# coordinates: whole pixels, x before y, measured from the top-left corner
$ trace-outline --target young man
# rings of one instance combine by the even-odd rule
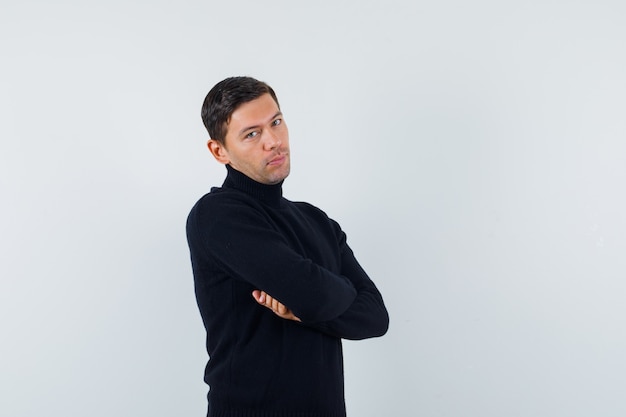
[[[307,203],[292,202],[282,197],[282,184],[290,170],[290,152],[288,131],[274,91],[266,84],[249,77],[233,77],[219,82],[207,95],[202,108],[202,118],[209,134],[208,149],[218,162],[226,165],[227,175],[221,188],[215,187],[194,205],[187,220],[187,234],[193,270],[197,302],[207,333],[206,345],[210,358],[205,371],[205,381],[209,386],[208,417],[344,417],[345,413],[342,346],[341,338],[356,340],[380,336],[387,332],[389,318],[380,293],[355,258],[339,225],[319,209]]]

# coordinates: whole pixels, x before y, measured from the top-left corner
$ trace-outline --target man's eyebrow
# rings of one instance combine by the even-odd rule
[[[254,126],[249,126],[244,128],[239,131],[238,135],[242,135],[245,132],[249,130],[258,128],[261,125],[252,125]],[[280,110],[272,116],[269,120],[273,120],[277,118],[278,117],[283,115],[281,111]]]

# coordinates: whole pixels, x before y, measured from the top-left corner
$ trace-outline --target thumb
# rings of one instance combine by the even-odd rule
[[[261,299],[262,292],[259,290],[254,290],[252,293],[253,298],[257,301],[257,302],[262,303]]]

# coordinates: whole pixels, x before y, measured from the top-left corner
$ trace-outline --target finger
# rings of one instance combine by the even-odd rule
[[[264,305],[265,305],[266,301],[267,295],[266,293],[260,290],[255,290],[252,295],[259,304]]]
[[[270,295],[263,291],[262,290],[260,297],[261,303],[266,306],[268,305],[268,302],[271,302],[271,296],[268,296]]]
[[[287,314],[288,310],[287,307],[280,303],[279,304],[277,310],[277,311],[280,315],[284,315]]]
[[[263,292],[262,298],[263,296],[263,305],[271,309],[272,307],[273,298],[268,294],[264,292]]]

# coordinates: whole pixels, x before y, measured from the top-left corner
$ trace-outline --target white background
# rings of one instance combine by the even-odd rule
[[[276,88],[291,134],[293,172],[285,185],[285,197],[315,203],[341,223],[358,258],[380,288],[391,314],[390,332],[381,339],[345,343],[347,407],[352,417],[407,416],[622,416],[626,414],[626,193],[626,7],[619,1],[294,1],[2,1],[0,15],[0,333],[0,415],[10,417],[59,416],[202,416],[206,412],[204,331],[195,303],[184,225],[190,207],[210,186],[222,183],[225,171],[205,150],[206,135],[199,116],[202,100],[213,84],[230,75],[253,75]]]

